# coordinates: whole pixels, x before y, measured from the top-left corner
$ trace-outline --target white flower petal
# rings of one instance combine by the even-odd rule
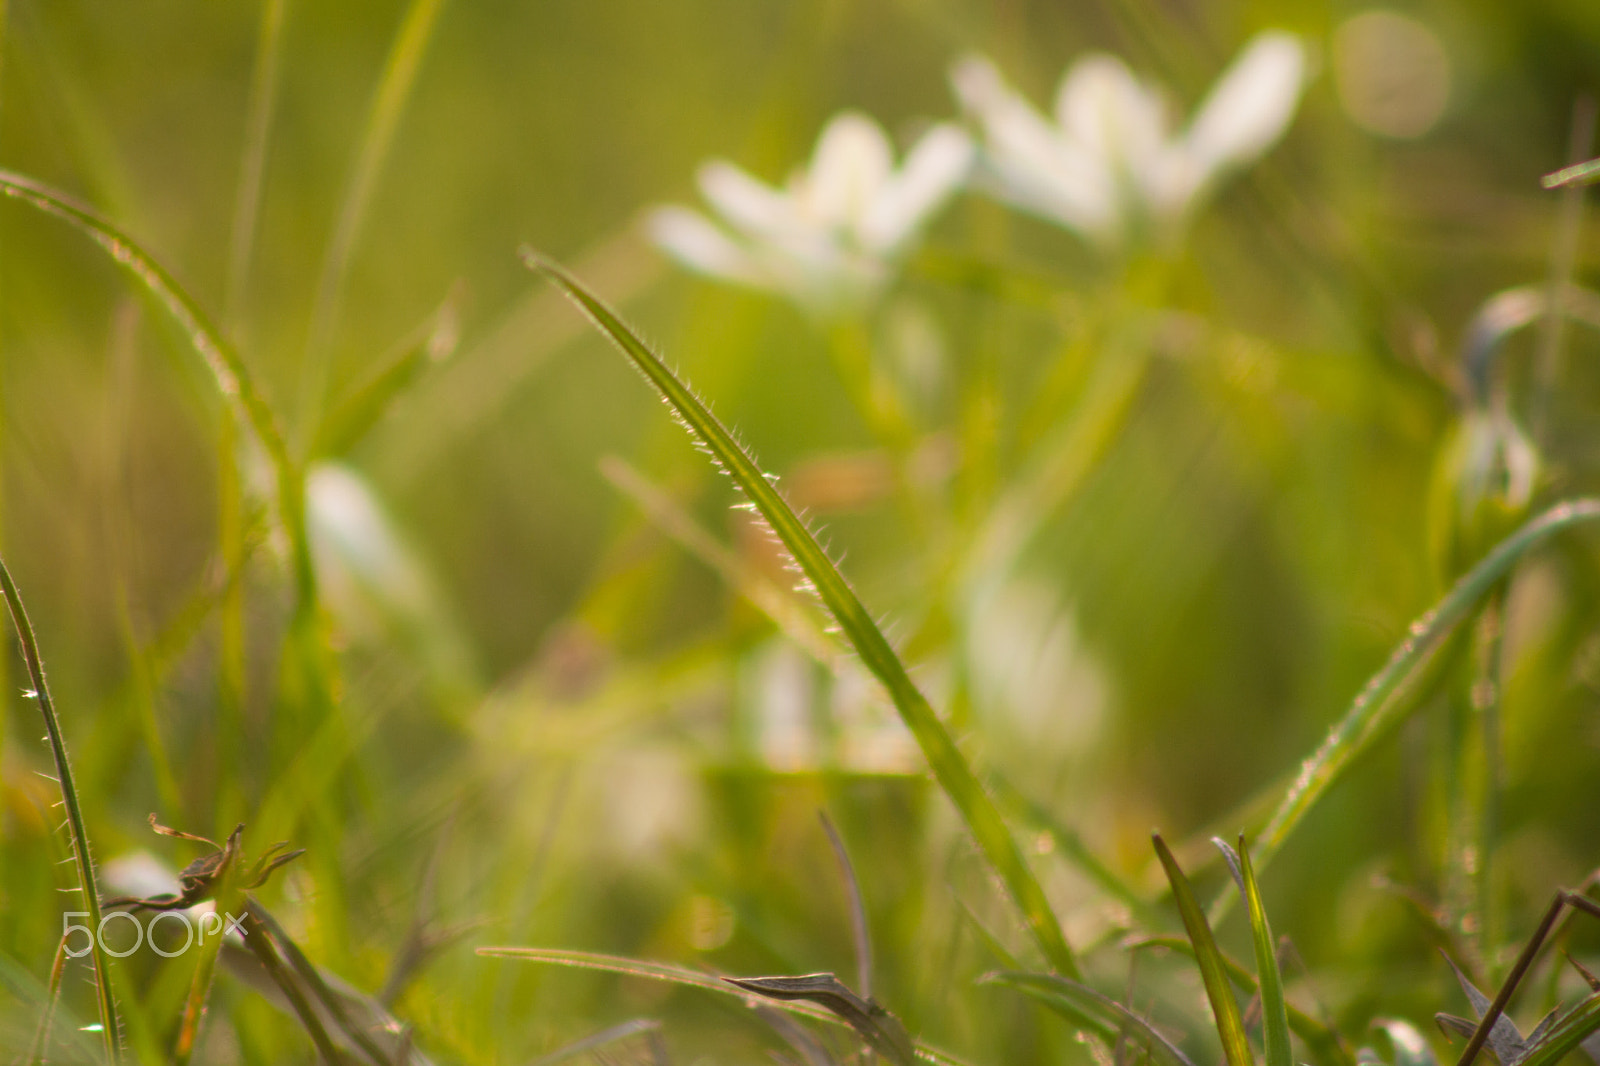
[[[950,75],[954,91],[965,108],[982,124],[987,141],[986,168],[992,175],[998,194],[1018,207],[1090,235],[1103,236],[1116,222],[1115,184],[1107,166],[1061,132],[1005,84],[991,63],[982,57],[970,57],[958,63]]]
[[[1056,100],[1056,117],[1063,131],[1087,151],[1111,163],[1114,168],[1133,175],[1142,175],[1150,168],[1167,136],[1166,114],[1159,93],[1142,85],[1119,58],[1105,54],[1094,54],[1079,60],[1061,81]]]
[[[963,132],[950,124],[940,124],[927,132],[909,152],[900,171],[883,186],[861,223],[861,241],[868,249],[884,254],[897,250],[948,198],[961,184],[970,170],[975,153],[971,139]]]
[[[820,136],[809,171],[793,190],[810,220],[823,225],[855,230],[893,170],[892,150],[886,134],[874,120],[858,112],[844,112],[831,120]]]
[[[670,206],[653,210],[646,220],[647,233],[656,245],[683,264],[698,272],[751,285],[765,285],[767,280],[765,273],[759,269],[747,251],[701,214],[683,207]]]
[[[1220,79],[1191,123],[1183,142],[1205,182],[1226,166],[1253,161],[1280,138],[1287,127],[1297,105],[1305,75],[1305,50],[1298,37],[1283,31],[1267,31],[1256,36]]]
[[[786,193],[776,190],[754,178],[741,169],[724,161],[714,161],[702,166],[697,175],[698,183],[705,198],[726,220],[753,237],[760,238],[791,232],[804,227],[793,202]]]

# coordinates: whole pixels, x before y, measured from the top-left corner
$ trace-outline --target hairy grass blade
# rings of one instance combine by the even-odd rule
[[[1228,1066],[1253,1066],[1252,1057],[1246,1038],[1238,1005],[1229,983],[1226,968],[1213,936],[1210,926],[1189,882],[1159,834],[1154,834],[1153,842],[1171,886],[1203,979]]]
[[[1257,840],[1257,862],[1263,869],[1306,814],[1381,733],[1399,702],[1395,698],[1441,640],[1464,619],[1527,552],[1558,531],[1600,518],[1600,499],[1580,498],[1558,504],[1525,524],[1495,547],[1457,583],[1443,599],[1409,627],[1407,639],[1398,646],[1384,666],[1367,682],[1352,704],[1313,755],[1307,759]],[[1219,920],[1231,904],[1232,893],[1223,893],[1211,908],[1212,921]]]
[[[1262,1024],[1266,1066],[1292,1066],[1292,1051],[1282,976],[1276,954],[1276,948],[1245,841],[1241,834],[1237,854],[1248,911],[1256,960],[1262,1006]]]
[[[1067,1017],[1081,1017],[1088,1028],[1109,1041],[1116,1039],[1116,1029],[1093,1017],[1092,1012],[1098,1011],[1116,1018],[1119,1024],[1137,1031],[1174,1066],[1193,1066],[1192,1061],[1146,1018],[1113,999],[1084,984],[1055,975],[1002,971],[985,975],[981,981],[1017,989],[1056,1009],[1065,1004],[1074,1012]]]
[[[526,265],[556,283],[627,356],[675,411],[693,436],[729,473],[779,537],[869,669],[886,688],[901,717],[920,746],[940,786],[958,810],[976,842],[1020,908],[1037,943],[1051,967],[1067,976],[1079,976],[1076,961],[1043,891],[995,805],[956,746],[947,729],[912,681],[885,636],[811,533],[751,457],[683,382],[602,302],[557,264],[526,248],[522,253]]]
[[[67,820],[84,909],[90,931],[99,931],[102,919],[100,896],[78,794],[73,779],[63,733],[50,696],[36,637],[19,592],[7,567],[0,559],[0,586],[15,627],[32,687],[32,692],[43,716]],[[91,934],[91,952],[104,1045],[108,1062],[119,1062],[121,1052],[119,1019],[111,985],[108,956],[100,936]]]

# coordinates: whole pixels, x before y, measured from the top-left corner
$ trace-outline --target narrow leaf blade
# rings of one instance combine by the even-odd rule
[[[1245,841],[1241,835],[1238,852],[1256,959],[1262,1000],[1262,1024],[1267,1066],[1292,1066],[1292,1053],[1286,1004],[1282,977],[1276,954],[1275,945]]]
[[[1229,983],[1225,963],[1215,942],[1210,926],[1189,882],[1159,834],[1154,834],[1153,842],[1170,884],[1200,969],[1228,1066],[1254,1066],[1244,1030],[1241,1014]]]

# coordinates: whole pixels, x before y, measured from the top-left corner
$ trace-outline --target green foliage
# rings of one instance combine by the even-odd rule
[[[89,5],[0,0],[0,579],[21,640],[0,671],[0,1046],[25,1062],[559,1062],[1050,1063],[1434,1066],[1451,1038],[1511,1066],[1600,1054],[1595,914],[1582,877],[1600,861],[1592,706],[1600,681],[1598,247],[1583,225],[1594,116],[1582,106],[1600,36],[1582,17],[1522,4],[1401,12],[1227,1],[1179,17],[1149,0],[1083,5],[442,4]],[[157,821],[299,858],[264,880],[215,890],[251,935],[163,955],[199,915],[156,910],[193,854],[147,830]],[[121,917],[86,959],[62,950],[64,911],[96,925],[136,901],[142,947]],[[652,391],[713,461],[680,446]],[[651,385],[633,388],[609,342]]]

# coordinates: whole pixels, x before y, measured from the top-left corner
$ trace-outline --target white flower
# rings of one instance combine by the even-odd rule
[[[896,171],[889,139],[877,122],[858,112],[843,112],[826,125],[807,169],[794,173],[784,188],[773,189],[726,161],[708,162],[697,174],[702,195],[721,217],[720,224],[681,206],[654,210],[647,225],[655,242],[682,263],[705,274],[784,293],[823,313],[873,296],[889,278],[891,265],[908,247],[918,231],[964,180],[975,152],[969,138],[953,125],[936,125],[919,140]]]
[[[958,63],[951,75],[956,95],[981,126],[988,140],[984,163],[991,188],[1006,201],[1106,245],[1123,245],[1149,223],[1169,233],[1179,226],[1192,206],[1228,170],[1254,161],[1282,135],[1295,110],[1305,74],[1305,54],[1298,37],[1273,30],[1257,36],[1224,74],[1186,128],[1173,135],[1161,89],[1137,79],[1117,57],[1098,53],[1078,60],[1064,76],[1057,92],[1053,123],[1009,87],[987,59],[972,56]]]

